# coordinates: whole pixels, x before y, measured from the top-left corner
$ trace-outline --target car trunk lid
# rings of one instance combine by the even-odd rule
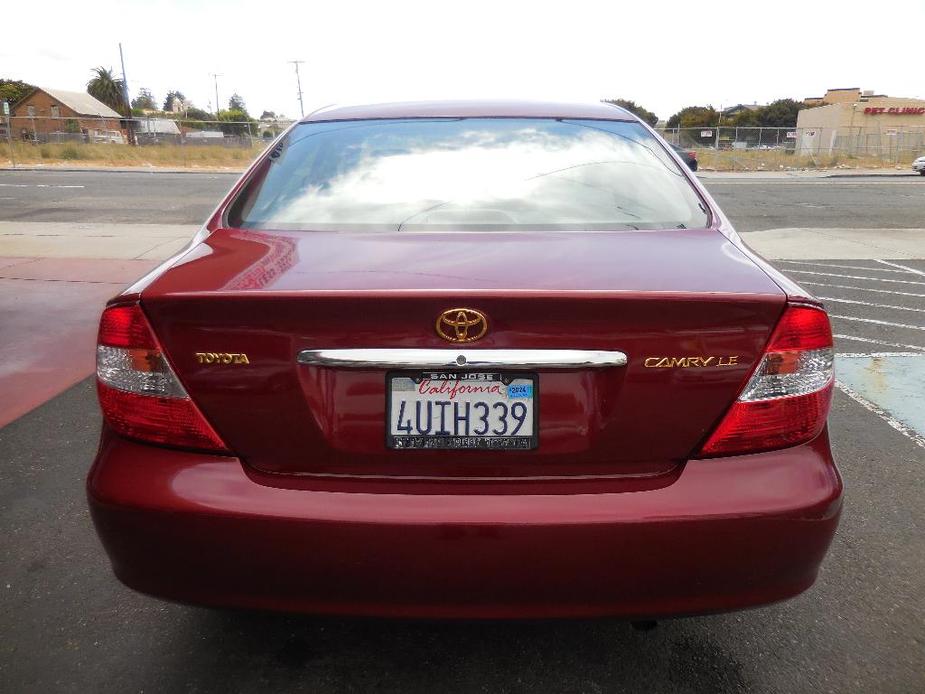
[[[144,290],[142,302],[166,351],[192,397],[224,440],[251,466],[272,473],[375,477],[496,478],[651,475],[664,473],[686,459],[738,395],[783,308],[785,295],[748,257],[714,230],[543,233],[303,233],[222,230],[218,231]],[[298,355],[307,349],[433,349],[474,354],[481,350],[595,350],[625,353],[627,364],[605,368],[537,368],[538,447],[532,450],[393,450],[386,447],[386,367],[350,368],[298,363]],[[455,347],[437,334],[434,322],[441,313],[457,306],[483,312],[490,327],[479,341]]]

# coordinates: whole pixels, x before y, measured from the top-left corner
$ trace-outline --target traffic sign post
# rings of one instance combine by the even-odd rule
[[[6,132],[10,153],[10,157],[13,168],[17,167],[11,133],[12,128],[10,114],[10,107],[8,102],[5,99],[2,103],[3,114],[6,126]]]

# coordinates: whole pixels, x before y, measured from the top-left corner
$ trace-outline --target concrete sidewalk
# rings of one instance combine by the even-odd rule
[[[717,178],[752,178],[759,179],[884,177],[920,177],[909,165],[902,165],[898,167],[886,167],[877,169],[861,168],[805,169],[783,170],[744,170],[720,171],[701,169],[695,174],[700,178],[706,179]],[[60,172],[129,173],[210,174],[228,174],[241,175],[248,166],[234,167],[169,167],[147,166],[126,166],[120,167],[67,165],[42,165],[0,166],[0,172],[28,172],[37,171]]]
[[[168,258],[180,249],[199,228],[194,225],[86,223],[0,221],[0,257],[35,258],[74,258],[160,260]]]
[[[182,247],[197,230],[199,225],[120,224],[100,223],[95,224],[0,222],[0,351],[5,357],[0,363],[0,426],[14,419],[93,372],[97,321],[106,300]],[[852,229],[784,228],[742,234],[744,241],[768,259],[925,259],[925,229]]]
[[[150,165],[126,166],[119,167],[115,166],[103,166],[64,164],[60,165],[52,164],[43,165],[37,164],[27,164],[16,166],[0,166],[0,172],[29,172],[38,171],[61,172],[107,172],[118,173],[122,172],[141,173],[187,173],[191,174],[210,173],[233,174],[240,175],[245,171],[250,162],[240,167],[162,167]]]
[[[925,229],[859,229],[837,228],[779,228],[740,234],[748,245],[767,259],[786,259],[799,260],[822,259],[925,259]]]
[[[19,222],[0,221],[0,259],[81,259],[154,261],[166,259],[179,250],[198,229],[198,225],[125,224],[100,223],[87,224]],[[747,244],[769,259],[870,259],[891,257],[912,259],[925,258],[925,229],[820,228],[793,227],[741,233]]]
[[[94,369],[94,346],[99,315],[106,301],[126,286],[180,249],[195,232],[196,226],[168,225],[71,224],[0,222],[0,352],[5,356],[0,363],[0,427],[89,375]]]

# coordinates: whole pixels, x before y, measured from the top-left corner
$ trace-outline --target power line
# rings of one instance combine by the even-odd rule
[[[300,105],[300,112],[302,117],[304,117],[303,93],[301,87],[299,71],[299,65],[304,63],[304,61],[298,60],[286,61],[295,65],[295,71],[297,79],[298,96]]]

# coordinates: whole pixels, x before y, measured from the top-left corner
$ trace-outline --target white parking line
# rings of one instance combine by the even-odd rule
[[[888,294],[893,295],[920,298],[925,298],[925,294],[922,294],[870,288],[825,283],[809,281],[801,281],[801,284],[815,286],[853,290]]]
[[[865,280],[892,283],[908,284],[925,286],[925,282],[921,282],[915,281],[890,279],[878,277],[856,276],[831,273],[826,273],[801,270],[788,270],[789,273],[796,274],[805,274],[818,276]]]
[[[919,270],[914,268],[910,268],[904,265],[899,264],[881,259],[877,259],[876,262],[883,264],[888,265],[894,268],[901,268],[900,272],[902,271],[919,275],[925,276],[925,271]]]
[[[831,297],[818,296],[816,297],[828,302],[867,306],[868,307],[907,311],[925,313],[925,308],[917,308],[883,304],[866,302],[857,300],[844,299]]]
[[[849,358],[866,358],[889,357],[908,357],[913,356],[918,357],[922,356],[921,353],[915,352],[849,352],[841,353],[841,352],[836,354],[838,359]]]
[[[877,415],[890,426],[913,441],[918,446],[925,448],[925,438],[892,416],[874,403],[864,397],[850,387],[840,381],[836,381],[836,385],[839,389],[866,409]]]
[[[904,349],[910,349],[918,352],[925,353],[925,347],[921,347],[916,345],[912,345],[899,343],[895,343],[886,341],[853,336],[841,334],[833,334],[833,337],[845,340],[861,342],[873,344],[877,344]]]
[[[725,180],[718,178],[703,176],[698,176],[707,188],[719,185],[760,186],[779,186],[796,185],[800,186],[821,185],[835,185],[843,187],[867,187],[873,185],[922,186],[920,182],[901,180],[868,180],[864,182],[846,182],[842,179],[833,181],[821,180],[812,181],[804,179],[797,180],[764,179],[756,181],[736,180]]]
[[[866,318],[847,316],[829,313],[830,318],[835,318],[843,320],[853,321],[892,327],[896,327],[906,329],[911,329],[925,331],[925,326],[899,323]]]
[[[821,261],[819,262],[812,262],[789,260],[782,260],[779,262],[801,265],[805,265],[817,267],[830,268],[851,269],[878,272],[885,272],[899,274],[909,274],[912,270],[902,270],[849,265],[833,264]],[[885,262],[878,259],[877,262]]]

